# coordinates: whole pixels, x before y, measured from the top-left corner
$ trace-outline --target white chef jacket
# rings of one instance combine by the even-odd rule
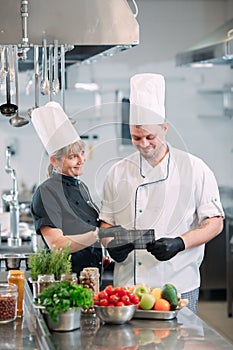
[[[100,214],[100,219],[112,225],[120,225],[128,229],[155,229],[155,240],[164,237],[177,237],[188,231],[197,227],[204,218],[218,216],[224,216],[216,180],[214,174],[202,160],[188,153],[169,146],[169,152],[157,166],[153,167],[137,152],[123,159],[112,166],[107,175],[104,186],[102,206]],[[184,250],[168,261],[163,262],[159,261],[146,250],[135,250],[129,254],[126,260],[121,263],[115,263],[114,274],[114,285],[123,286],[144,283],[153,287],[161,287],[166,283],[173,283],[180,293],[188,292],[200,286],[200,275],[199,268],[204,256],[204,244],[198,247]]]

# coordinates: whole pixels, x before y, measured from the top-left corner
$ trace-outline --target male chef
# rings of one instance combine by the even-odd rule
[[[166,140],[169,125],[165,118],[165,81],[163,75],[146,73],[133,76],[130,82],[130,131],[132,142],[136,149],[136,152],[121,160],[111,167],[104,182],[103,201],[100,216],[104,227],[119,225],[127,229],[154,229],[155,237],[152,243],[148,243],[145,249],[132,249],[132,245],[127,245],[120,247],[111,247],[108,252],[115,262],[114,273],[114,285],[123,286],[144,283],[152,287],[161,287],[166,283],[172,283],[183,298],[189,299],[189,308],[196,313],[198,300],[200,283],[200,268],[204,255],[205,244],[222,232],[224,214],[220,199],[218,187],[214,174],[202,160],[191,154],[173,147]]]

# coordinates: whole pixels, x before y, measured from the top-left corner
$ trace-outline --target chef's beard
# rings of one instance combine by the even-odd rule
[[[139,145],[137,148],[140,153],[144,159],[149,161],[153,160],[157,162],[158,162],[164,157],[166,150],[167,146],[165,142],[161,142],[161,145],[159,146],[151,146],[147,148],[141,148]]]

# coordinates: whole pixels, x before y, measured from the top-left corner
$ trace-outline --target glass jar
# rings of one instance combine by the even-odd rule
[[[99,279],[100,277],[98,268],[91,267],[87,267],[82,270],[80,276],[80,283],[85,287],[91,290],[94,296],[98,294],[99,292]]]
[[[41,293],[44,288],[48,288],[47,287],[55,282],[55,279],[54,274],[40,274],[42,275],[38,275],[37,283],[38,285],[38,293]]]
[[[23,315],[23,307],[24,291],[25,275],[23,270],[10,270],[8,273],[8,283],[10,283],[15,284],[18,288],[17,310],[17,317],[22,317]]]
[[[73,273],[67,274],[68,273],[65,273],[61,274],[60,282],[65,281],[71,282],[78,283],[77,273]]]
[[[18,298],[17,286],[13,284],[1,283],[0,286],[0,323],[7,323],[15,320],[17,316],[17,296]]]

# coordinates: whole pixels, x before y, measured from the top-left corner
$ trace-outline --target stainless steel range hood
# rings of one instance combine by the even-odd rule
[[[25,33],[22,28],[22,21],[27,20],[27,31],[29,51],[27,60],[20,65],[33,63],[33,55],[30,55],[33,45],[41,45],[44,37],[47,41],[47,45],[52,44],[57,39],[59,44],[73,45],[74,49],[66,53],[66,63],[74,63],[92,58],[98,54],[108,55],[133,47],[139,43],[139,28],[138,23],[131,9],[128,4],[127,0],[24,0],[28,7],[28,16],[22,17],[21,14],[23,1],[17,0],[0,0],[1,4],[0,19],[0,45],[14,44],[20,46]]]
[[[178,53],[176,56],[176,66],[199,66],[224,65],[228,65],[233,66],[233,18],[226,23],[215,31],[210,35],[196,45],[183,52]]]

